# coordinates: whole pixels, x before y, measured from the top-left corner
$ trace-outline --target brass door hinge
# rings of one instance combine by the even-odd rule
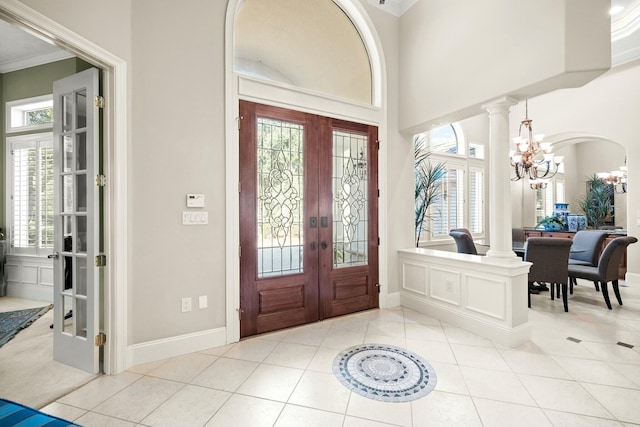
[[[237,309],[239,316],[239,320],[242,320],[242,316],[244,312],[244,310],[243,310],[239,308],[240,309]]]
[[[106,184],[106,176],[104,175],[97,175],[96,178],[96,185],[102,187],[104,187]]]
[[[106,342],[106,334],[105,334],[102,332],[101,332],[96,335],[94,340],[95,346],[104,346]]]
[[[100,254],[102,255],[97,255],[95,258],[95,266],[98,267],[102,267],[106,266],[106,255]]]
[[[100,96],[96,96],[94,99],[94,103],[95,107],[100,108],[104,108],[105,106],[105,101],[104,97]]]
[[[379,294],[381,291],[381,285],[378,283],[376,283],[375,285],[377,288]]]

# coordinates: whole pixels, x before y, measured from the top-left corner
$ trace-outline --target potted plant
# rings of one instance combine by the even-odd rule
[[[562,230],[566,227],[566,223],[564,222],[564,218],[560,216],[546,216],[539,221],[536,226],[538,228],[543,228],[547,231],[558,231]]]
[[[431,152],[427,150],[425,137],[416,137],[414,140],[414,150],[415,194],[415,239],[416,247],[418,247],[421,234],[423,230],[425,221],[429,218],[429,208],[440,198],[440,186],[442,178],[446,172],[446,167],[444,163],[433,164],[429,159]]]
[[[579,205],[585,214],[588,226],[597,229],[604,224],[606,216],[611,212],[611,204],[605,183],[599,179],[595,174],[586,181],[589,189],[584,197],[579,201]]]

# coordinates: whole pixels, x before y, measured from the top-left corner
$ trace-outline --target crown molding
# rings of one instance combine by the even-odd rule
[[[75,56],[65,51],[58,51],[45,54],[37,55],[26,57],[0,65],[0,73],[2,74],[20,70],[57,61],[74,57]]]

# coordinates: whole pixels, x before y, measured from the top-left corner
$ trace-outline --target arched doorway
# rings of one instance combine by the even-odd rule
[[[346,99],[333,93],[320,93],[317,87],[298,87],[282,81],[283,77],[289,77],[288,73],[274,73],[271,64],[261,70],[263,74],[260,78],[235,73],[236,59],[234,54],[237,20],[243,5],[248,1],[232,0],[229,4],[227,14],[226,74],[227,78],[227,113],[226,156],[227,176],[229,183],[238,181],[239,174],[238,121],[242,119],[238,109],[240,99],[276,106],[338,119],[344,119],[370,125],[376,125],[382,138],[386,130],[384,84],[384,65],[380,43],[369,20],[359,4],[348,0],[329,1],[329,6],[338,7],[338,11],[348,19],[359,36],[368,57],[370,84],[369,102],[365,104],[353,97]],[[226,203],[227,238],[227,338],[229,342],[237,341],[240,335],[238,314],[240,307],[239,285],[240,281],[238,253],[240,245],[239,206],[239,197],[237,189],[232,185],[227,185]],[[382,243],[379,249],[380,257],[380,280],[386,280],[386,249]],[[242,66],[252,66],[251,72],[260,71],[256,65],[256,61],[242,59]],[[381,239],[384,243],[384,214],[381,209],[379,227]],[[380,170],[385,170],[385,147],[380,147]],[[378,200],[379,206],[384,206],[384,192]],[[380,188],[384,187],[385,176],[380,174]],[[384,293],[380,299],[384,301]]]

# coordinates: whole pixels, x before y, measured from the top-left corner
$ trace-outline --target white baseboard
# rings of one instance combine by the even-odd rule
[[[640,274],[636,273],[631,273],[627,272],[625,277],[625,281],[628,286],[639,285],[640,285]]]
[[[414,295],[408,292],[401,293],[401,300],[403,306],[438,319],[442,321],[461,328],[498,343],[504,346],[513,348],[521,345],[531,339],[531,327],[529,322],[523,324],[513,328],[509,328],[504,326],[486,321],[477,316],[471,316],[456,310],[449,309],[445,306],[440,305],[420,296]]]
[[[380,300],[380,308],[390,308],[397,307],[401,305],[401,296],[400,292],[396,292],[392,293],[388,293],[385,298]]]
[[[127,348],[126,369],[138,365],[164,359],[178,356],[211,348],[226,345],[226,327],[222,327],[214,329],[158,340],[132,345]]]

